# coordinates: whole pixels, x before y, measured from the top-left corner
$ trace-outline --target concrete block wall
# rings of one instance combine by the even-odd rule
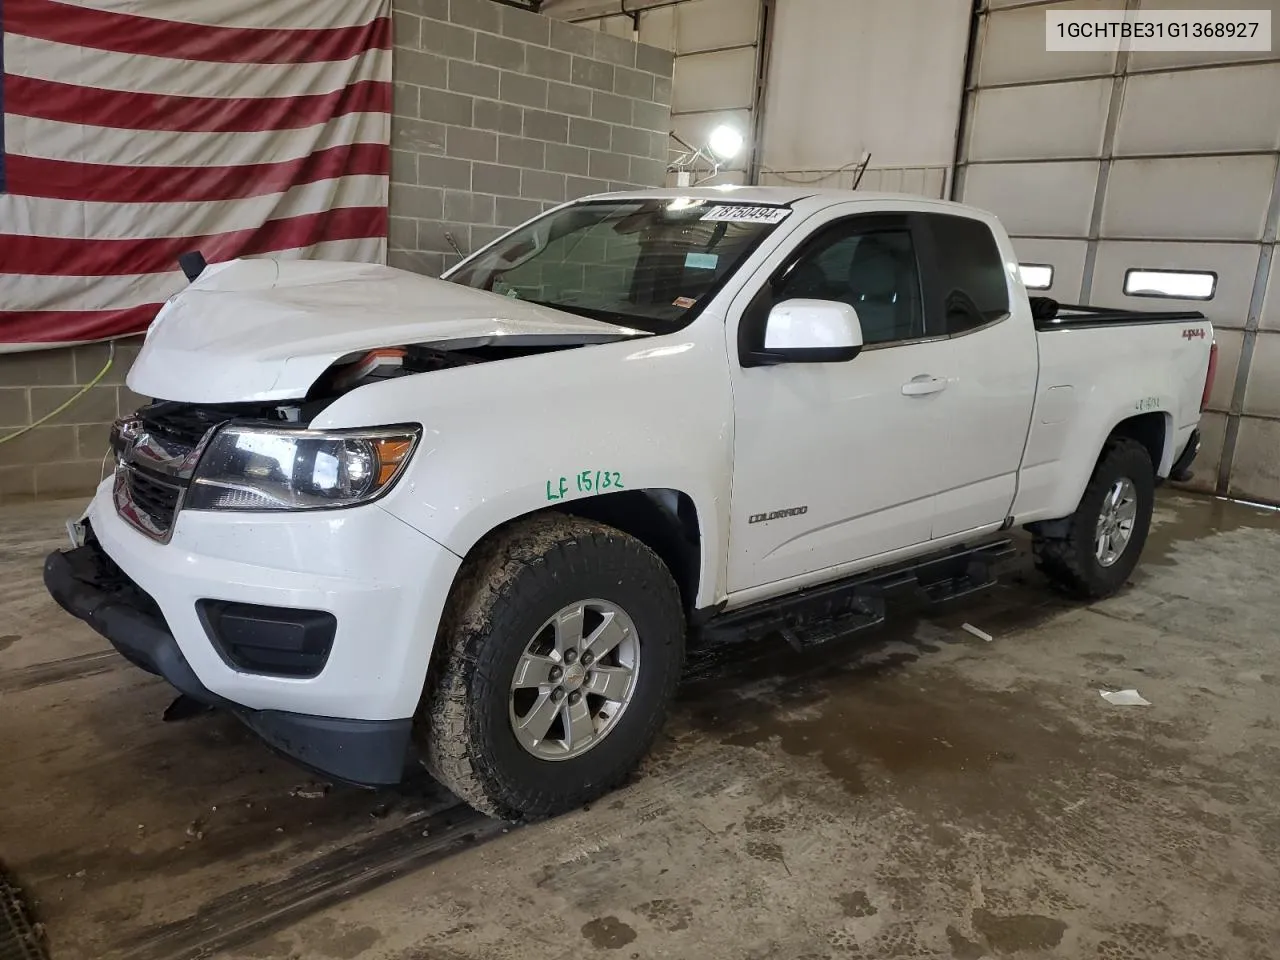
[[[672,54],[486,0],[395,0],[393,156],[389,261],[394,265],[436,275],[454,260],[445,232],[468,252],[551,205],[587,193],[663,182],[670,118]],[[124,378],[139,349],[140,338],[118,342],[115,364],[103,380],[56,418],[0,446],[0,503],[34,497],[85,496],[97,485],[111,423],[146,401],[124,387]],[[0,356],[0,438],[29,425],[69,398],[100,371],[109,351],[106,343]]]
[[[140,338],[118,342],[113,364],[100,382],[49,422],[0,445],[0,503],[28,499],[87,495],[97,484],[107,448],[111,423],[147,401],[124,387],[124,378],[140,347]],[[102,370],[110,353],[108,344],[93,344],[80,347],[0,355],[0,437],[7,436],[45,416],[78,392]]]
[[[663,184],[668,150],[673,57],[670,52],[486,0],[396,0],[394,7],[393,105],[389,264],[435,276],[457,261],[450,238],[467,254],[552,205],[590,193]]]

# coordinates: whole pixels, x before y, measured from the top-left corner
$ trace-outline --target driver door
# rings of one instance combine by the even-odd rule
[[[730,593],[845,567],[930,540],[935,496],[944,486],[949,427],[947,387],[954,377],[951,348],[942,331],[929,329],[920,280],[916,218],[909,214],[851,214],[851,205],[831,208],[805,238],[780,248],[735,301],[728,331],[738,342],[738,360],[762,331],[772,306],[793,299],[837,300],[850,304],[858,313],[865,345],[850,362],[800,362],[751,367],[731,360],[735,409],[734,458],[728,572]]]

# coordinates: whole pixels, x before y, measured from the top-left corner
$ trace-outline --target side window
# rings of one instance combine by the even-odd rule
[[[908,228],[870,229],[853,223],[827,228],[778,282],[773,299],[775,303],[793,299],[815,299],[846,302],[858,312],[865,344],[881,344],[924,337],[925,329],[916,254]]]
[[[952,335],[970,330],[1008,315],[1010,306],[1006,272],[996,241],[987,225],[978,220],[950,215],[930,214],[925,217],[933,242],[937,267],[936,275],[947,332]]]

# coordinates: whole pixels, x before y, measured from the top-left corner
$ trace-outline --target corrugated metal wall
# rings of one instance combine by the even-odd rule
[[[720,123],[732,123],[748,138],[761,122],[764,130],[754,157],[745,152],[716,182],[744,182],[754,159],[758,183],[849,187],[864,150],[872,154],[861,188],[945,196],[949,188],[955,148],[971,0],[776,0],[767,31],[760,0],[627,0],[625,16],[616,0],[546,0],[543,11],[620,36],[631,37],[673,51],[676,57],[672,98],[674,131],[692,144],[705,144],[708,132]],[[756,85],[766,33],[770,50],[763,89]]]
[[[1118,3],[1096,0],[1057,3],[987,0],[976,27],[955,196],[998,213],[1014,237],[1021,261],[1053,266],[1052,295],[1060,300],[1152,309],[1202,309],[1215,323],[1221,358],[1217,381],[1204,422],[1205,445],[1197,466],[1196,487],[1247,499],[1280,502],[1280,274],[1273,268],[1280,206],[1280,58],[1274,54],[1045,52],[1046,9],[1113,10]],[[1215,273],[1216,289],[1208,302],[1125,295],[1126,270],[1153,267]],[[1129,9],[1198,9],[1234,6],[1206,0],[1129,0]],[[1280,12],[1280,0],[1248,3]]]
[[[953,164],[971,6],[971,0],[778,0],[765,102],[762,183],[809,183],[821,187],[850,187],[856,164],[865,151],[872,155],[860,188],[946,196]]]

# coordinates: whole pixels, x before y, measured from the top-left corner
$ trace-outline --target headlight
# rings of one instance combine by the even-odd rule
[[[403,471],[421,434],[416,428],[330,432],[263,428],[231,425],[219,431],[199,461],[184,507],[191,509],[260,510],[299,510],[344,507],[371,501],[387,491]]]

